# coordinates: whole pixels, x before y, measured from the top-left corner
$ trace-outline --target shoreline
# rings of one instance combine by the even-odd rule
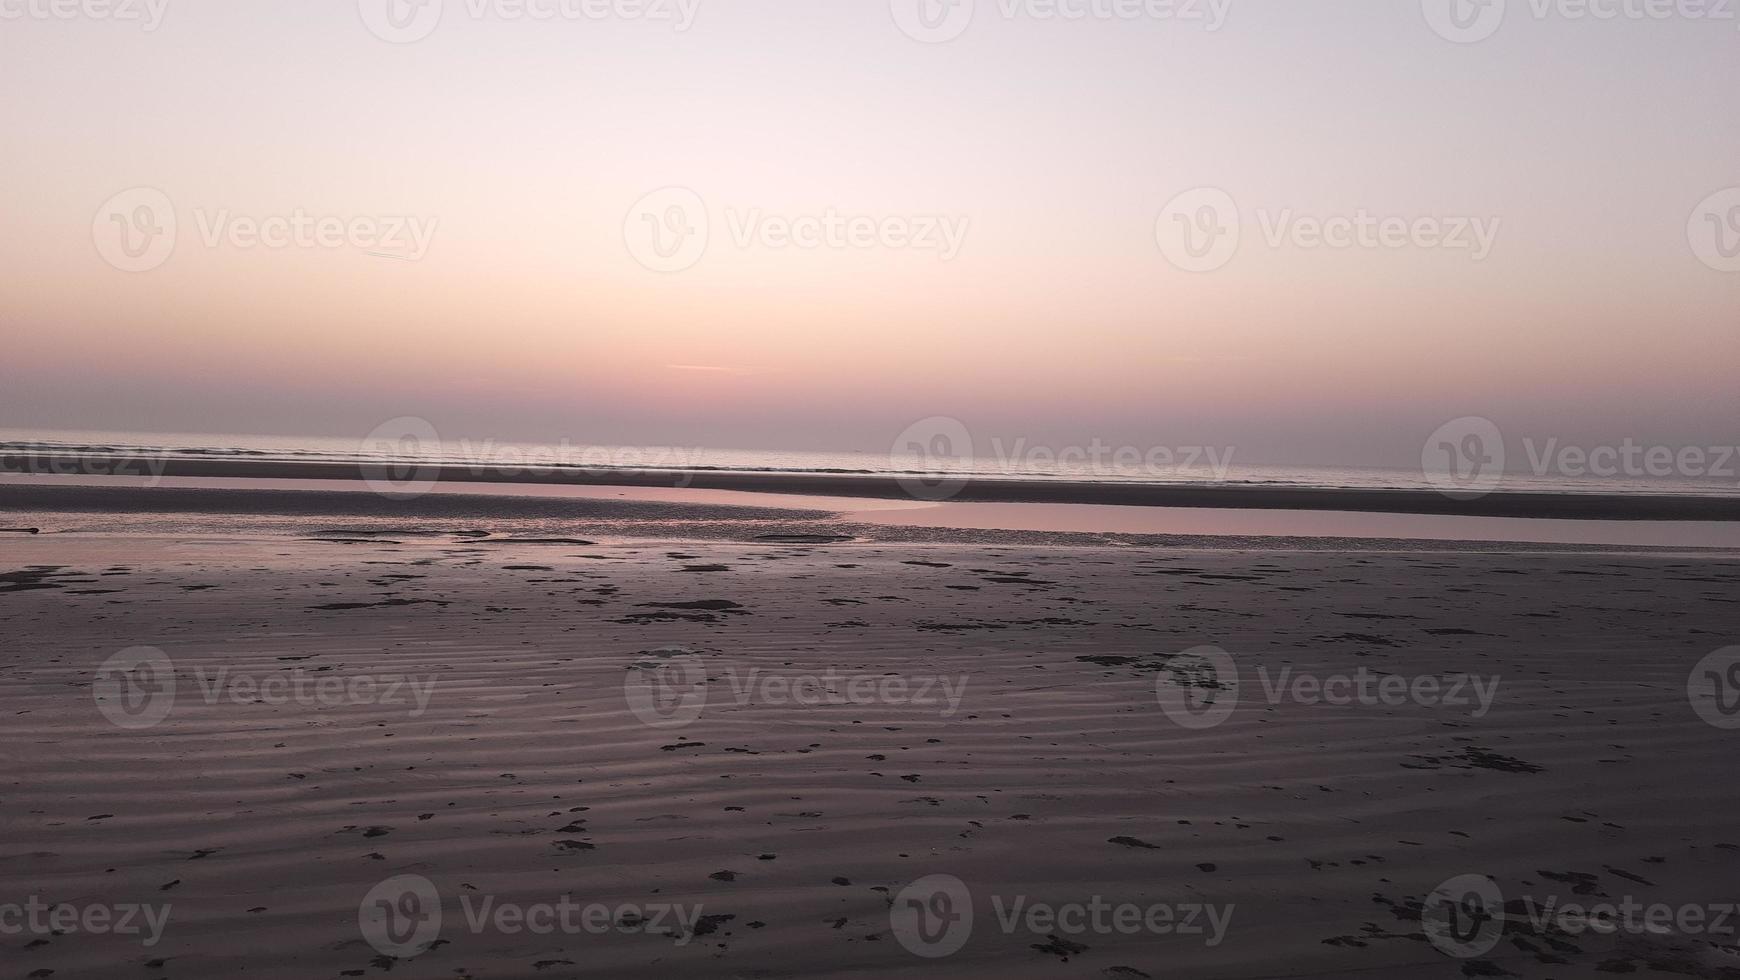
[[[139,536],[148,537],[282,538],[337,541],[369,539],[500,545],[535,537],[563,543],[708,542],[717,545],[825,545],[1061,547],[1091,549],[1159,548],[1171,551],[1591,554],[1680,555],[1727,559],[1740,557],[1740,546],[1682,534],[1678,540],[1558,539],[1481,533],[1492,521],[1470,521],[1454,535],[1406,524],[1462,520],[1387,514],[1387,526],[1362,533],[1313,520],[1310,532],[1280,512],[1127,510],[1164,516],[1166,528],[1135,529],[1083,522],[1080,527],[1040,520],[1030,524],[951,520],[949,514],[1010,505],[959,504],[917,508],[839,510],[849,500],[769,495],[738,503],[728,491],[674,490],[575,495],[495,492],[450,486],[413,500],[395,500],[359,489],[253,486],[138,486],[30,483],[0,478],[0,539]],[[1107,510],[1092,506],[1011,505],[1046,512],[1079,510],[1085,516]],[[1588,528],[1675,528],[1673,524],[1584,522]],[[1176,520],[1188,514],[1219,515],[1200,527]],[[1227,522],[1240,513],[1253,516],[1242,525]],[[1358,521],[1371,515],[1327,515]]]
[[[1370,489],[1235,485],[1179,485],[962,477],[957,491],[934,496],[916,495],[907,488],[919,479],[889,475],[701,470],[590,470],[574,468],[512,468],[430,464],[414,470],[418,483],[451,483],[689,489],[930,502],[1082,504],[1148,507],[1315,511],[1574,520],[1740,522],[1740,496],[1726,497],[1664,494],[1616,494],[1497,491],[1471,499],[1457,499],[1430,489]],[[264,480],[319,480],[361,483],[382,479],[390,464],[264,460],[212,460],[157,456],[0,453],[0,473],[11,475],[74,476],[102,478],[218,478]]]

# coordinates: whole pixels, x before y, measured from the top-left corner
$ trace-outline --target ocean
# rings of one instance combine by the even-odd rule
[[[480,467],[533,468],[566,467],[606,473],[612,470],[717,471],[915,475],[940,473],[1012,479],[1129,482],[1162,484],[1279,486],[1342,489],[1433,489],[1424,468],[1278,465],[1240,458],[1234,447],[1196,451],[1176,450],[1148,458],[1081,453],[1074,457],[1029,451],[1013,453],[1004,445],[974,446],[976,452],[860,451],[815,451],[676,446],[589,445],[429,438],[430,433],[396,432],[364,439],[323,436],[277,436],[232,434],[0,429],[0,452],[74,454],[97,457],[141,455],[210,460],[361,461],[438,463]],[[1548,492],[1683,494],[1703,496],[1740,496],[1739,459],[1710,459],[1709,473],[1654,476],[1643,473],[1602,476],[1530,469],[1531,455],[1512,451],[1502,482],[1505,490]]]

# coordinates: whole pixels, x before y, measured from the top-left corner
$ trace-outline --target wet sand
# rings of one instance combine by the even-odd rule
[[[531,533],[581,522],[600,535],[753,540],[766,533],[821,535],[880,541],[965,541],[1094,545],[1230,547],[1272,549],[1648,550],[1740,552],[1740,522],[1577,520],[1318,511],[1147,507],[1042,503],[996,504],[832,497],[681,488],[442,484],[412,499],[389,499],[361,484],[338,481],[259,481],[225,478],[165,478],[160,485],[127,485],[94,477],[12,477],[0,477],[0,515],[12,513],[11,524],[54,530],[174,530],[189,522],[214,522],[228,531],[295,533],[306,530],[305,520],[338,519],[461,531],[487,520]]]
[[[834,540],[810,515],[599,502],[589,515],[455,512],[407,523],[283,500],[277,514],[109,514],[107,528],[6,535],[0,543],[7,747],[0,895],[73,903],[166,903],[170,915],[154,947],[118,936],[0,935],[13,976],[267,977],[408,976],[1466,977],[1736,976],[1733,936],[1540,934],[1519,920],[1489,954],[1449,957],[1423,934],[1421,904],[1446,878],[1490,874],[1510,897],[1731,904],[1740,870],[1732,733],[1705,724],[1687,700],[1693,666],[1740,635],[1740,561],[1724,556],[1469,549],[1435,543],[1306,551],[1223,539],[1216,548],[1033,534],[962,540]],[[1267,696],[1263,671],[1493,679],[1489,704],[1330,704]],[[1227,909],[1222,935],[1004,930],[1000,905],[1095,902]],[[689,925],[547,936],[468,925],[468,902],[552,904],[563,896],[620,910],[671,904],[697,911]],[[358,923],[370,889],[404,874],[428,879],[445,912],[438,938],[412,957],[384,955]],[[958,877],[975,905],[959,952],[927,959],[902,942],[890,913],[909,884],[933,874]],[[1223,723],[1192,729],[1166,710],[1166,696],[1202,683],[1184,652],[1209,643],[1236,656],[1238,695]],[[161,650],[176,684],[160,721],[123,728],[163,704],[163,675],[139,703],[103,667],[119,650]],[[797,703],[774,683],[830,674],[910,685],[849,703]],[[340,696],[278,697],[272,679],[343,679]],[[653,685],[672,664],[695,664],[689,688]]]

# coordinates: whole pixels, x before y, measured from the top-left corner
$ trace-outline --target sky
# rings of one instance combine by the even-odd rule
[[[1542,0],[1509,0],[1453,19],[1442,0],[682,0],[303,0],[0,0],[1,175],[0,428],[362,436],[388,418],[417,415],[447,434],[511,441],[879,451],[919,418],[956,417],[976,434],[1057,445],[1236,446],[1246,462],[1403,465],[1446,420],[1475,415],[1544,440],[1733,445],[1740,356],[1740,15],[1641,17],[1639,0],[1595,0],[1603,20]]]

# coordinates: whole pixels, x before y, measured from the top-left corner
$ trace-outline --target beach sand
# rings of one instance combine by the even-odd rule
[[[0,935],[6,975],[24,977],[874,977],[1740,976],[1732,933],[1544,934],[1519,913],[1490,953],[1455,959],[1423,934],[1421,904],[1447,878],[1490,874],[1509,902],[1735,903],[1740,872],[1736,738],[1695,713],[1686,686],[1699,660],[1740,638],[1740,561],[1730,556],[1343,542],[1149,542],[967,533],[836,541],[796,514],[600,507],[584,519],[522,514],[515,523],[462,513],[392,527],[385,517],[296,512],[261,518],[251,508],[154,515],[0,513],[0,527],[69,520],[81,529],[0,535],[6,765],[0,901],[169,907],[159,941],[84,933]],[[1485,679],[1490,701],[1326,704],[1268,691],[1287,675]],[[406,958],[383,954],[358,917],[372,889],[405,874],[428,879],[444,914],[439,934]],[[904,941],[893,919],[909,884],[936,874],[957,878],[974,907],[956,952]],[[1075,933],[999,911],[1100,901],[1199,914],[1192,927]],[[495,919],[474,928],[476,909],[555,904],[566,895],[629,928],[540,936]],[[137,689],[117,680],[110,657],[138,647],[160,651],[170,668]],[[1204,688],[1231,712],[1220,724],[1190,728],[1169,707]],[[1235,658],[1237,683],[1214,690],[1187,651],[1209,644]],[[810,676],[875,695],[836,703],[797,703]],[[692,665],[691,686],[659,686]]]

